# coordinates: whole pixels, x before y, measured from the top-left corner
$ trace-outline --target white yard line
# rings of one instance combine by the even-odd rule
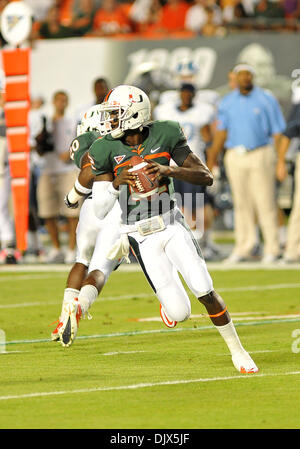
[[[209,271],[239,271],[260,270],[258,271],[265,270],[267,271],[272,270],[278,271],[277,270],[287,271],[292,270],[300,270],[300,263],[284,264],[280,262],[274,263],[263,263],[259,261],[255,262],[242,262],[234,264],[235,263],[229,264],[221,262],[206,262]]]
[[[300,288],[300,283],[286,283],[282,284],[261,285],[244,286],[236,287],[226,287],[216,288],[216,291],[221,292],[250,291],[270,290],[281,289],[287,289]]]
[[[283,350],[281,349],[276,349],[274,350],[263,350],[249,351],[248,350],[249,354],[258,354],[262,353],[262,354],[266,353],[270,353],[279,352]],[[224,356],[231,357],[231,354],[229,353],[218,353],[213,355],[217,356],[224,357]]]
[[[235,316],[234,321],[242,321],[261,320],[270,320],[277,319],[294,318],[300,318],[300,314],[290,314],[286,315],[269,315],[259,316],[261,317],[255,316],[240,317],[236,317]]]
[[[224,287],[216,288],[216,291],[221,293],[223,292],[256,291],[261,291],[283,289],[295,289],[300,288],[300,283],[286,283],[282,284],[258,285],[235,287]],[[18,303],[0,304],[0,309],[12,308],[37,306],[44,305],[48,305],[61,304],[62,300],[58,299],[57,301],[38,301],[23,303]],[[155,297],[154,293],[133,293],[129,295],[104,296],[100,296],[99,299],[100,301],[104,301],[125,300],[135,298],[144,298]],[[15,277],[14,277],[13,280],[20,279]]]
[[[134,351],[125,351],[109,352],[101,354],[103,356],[108,356],[124,354],[131,354],[140,353],[144,353],[147,351],[141,350],[138,350]]]
[[[16,265],[0,265],[0,273],[4,273],[31,272],[48,272],[46,273],[57,272],[63,273],[65,274],[69,272],[72,266],[68,264],[18,264]],[[125,264],[124,262],[118,269],[118,271],[131,272],[135,272],[142,271],[137,263]]]
[[[27,353],[30,351],[0,351],[0,355],[4,355],[18,353],[22,353],[27,352]]]
[[[0,276],[0,282],[15,281],[20,281],[20,280],[24,281],[28,280],[30,281],[34,280],[47,279],[53,279],[53,273],[44,274],[40,274],[32,273],[33,274],[23,275],[24,274],[12,275]],[[58,272],[60,273],[55,273],[55,276],[64,277],[65,277],[65,274]]]
[[[24,303],[6,304],[0,304],[0,309],[21,308],[24,307],[35,307],[43,305],[52,305],[57,304],[62,302],[60,301],[56,300],[58,301],[47,301],[30,302]]]
[[[234,317],[234,321],[248,321],[257,320],[274,319],[295,318],[300,318],[300,314],[278,315],[273,315],[251,316],[237,316],[240,314],[230,313],[231,316]],[[156,316],[156,317],[139,318],[135,319],[134,320],[134,321],[141,322],[160,322],[161,318]],[[196,314],[194,315],[190,315],[190,319],[197,318],[206,318],[209,316],[205,314]],[[247,313],[259,314],[263,312],[261,312],[249,312]]]
[[[208,262],[206,263],[209,270],[214,271],[229,271],[260,270],[276,270],[288,271],[291,270],[300,270],[300,263],[290,264],[273,263],[266,264],[259,262],[244,262],[236,264],[230,264],[219,262]],[[73,265],[66,264],[20,264],[16,265],[0,265],[0,273],[19,272],[61,272],[68,273]],[[118,268],[118,271],[125,272],[138,272],[142,271],[140,267],[137,263],[128,264],[124,263]]]
[[[0,396],[1,401],[6,400],[17,399],[15,400],[41,397],[55,396],[69,394],[73,395],[81,393],[89,393],[122,390],[135,390],[145,388],[157,387],[175,385],[179,385],[197,383],[202,383],[240,379],[250,379],[254,380],[260,378],[267,377],[300,375],[300,371],[291,371],[293,372],[277,373],[269,373],[240,375],[221,377],[175,380],[160,382],[155,382],[143,383],[128,385],[123,385],[108,387],[98,387],[82,389],[52,391],[31,393],[15,395]]]
[[[145,330],[141,330],[118,332],[111,333],[105,334],[97,334],[78,336],[77,340],[97,339],[102,338],[111,338],[122,337],[135,336],[155,334],[163,334],[183,332],[193,332],[203,330],[208,330],[215,329],[215,326],[211,324],[207,325],[192,327],[178,327],[171,329],[166,328]],[[270,324],[286,323],[299,322],[300,318],[278,319],[273,320],[262,320],[246,322],[236,322],[235,325],[238,326],[250,326]],[[17,340],[7,341],[5,345],[18,344],[46,343],[51,343],[50,338],[45,339]]]

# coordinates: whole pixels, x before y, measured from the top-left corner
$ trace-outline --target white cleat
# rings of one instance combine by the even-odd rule
[[[60,341],[62,346],[69,347],[73,342],[76,337],[77,332],[80,318],[82,317],[82,310],[77,298],[71,302],[68,302],[64,307],[62,325],[60,327],[58,331]]]
[[[232,356],[232,361],[235,367],[239,372],[245,374],[252,373],[256,373],[260,370],[258,368],[248,353],[249,352],[243,351],[245,352],[238,353]]]

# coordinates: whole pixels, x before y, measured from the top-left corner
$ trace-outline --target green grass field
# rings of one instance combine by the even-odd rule
[[[167,329],[160,320],[158,303],[141,272],[120,270],[112,274],[100,297],[91,310],[94,319],[81,321],[76,342],[69,348],[62,348],[59,343],[50,342],[51,323],[58,318],[67,272],[47,271],[0,271],[0,327],[5,333],[6,342],[0,355],[0,429],[274,429],[300,428],[300,353],[300,311],[300,279],[298,270],[245,270],[211,271],[216,290],[224,297],[242,342],[260,368],[259,374],[241,375],[233,367],[227,347],[206,316],[204,307],[191,295],[192,318],[173,329]]]

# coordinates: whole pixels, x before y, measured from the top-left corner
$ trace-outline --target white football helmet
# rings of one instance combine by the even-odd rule
[[[97,104],[88,109],[84,114],[80,122],[77,126],[77,136],[87,132],[94,131],[98,131],[103,135],[107,134],[106,130],[103,124],[104,122],[104,113],[102,108],[102,104]]]
[[[200,68],[199,67],[192,59],[188,58],[184,58],[180,61],[179,61],[174,71],[174,82],[176,87],[181,87],[179,86],[183,83],[188,83],[196,85],[197,83],[197,78],[200,72]]]
[[[120,85],[109,92],[101,106],[104,113],[104,119],[102,126],[106,133],[109,132],[113,138],[121,138],[125,131],[140,128],[140,129],[150,121],[151,113],[151,107],[149,98],[144,91],[136,87],[128,85]]]

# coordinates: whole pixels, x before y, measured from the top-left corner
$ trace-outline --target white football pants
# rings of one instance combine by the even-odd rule
[[[189,318],[191,311],[191,304],[188,296],[179,277],[180,272],[187,285],[197,298],[201,297],[209,293],[213,290],[213,283],[203,258],[199,247],[195,241],[191,232],[185,224],[180,220],[168,225],[164,230],[147,236],[141,236],[138,232],[130,233],[129,236],[130,245],[150,285],[154,291],[169,317],[175,321],[183,321]]]
[[[108,214],[104,220],[100,220],[95,216],[93,208],[93,203],[92,199],[87,198],[82,205],[80,212],[78,225],[76,231],[76,262],[89,267],[89,272],[97,269],[103,272],[106,280],[119,263],[117,260],[109,260],[105,257],[111,247],[119,237],[120,220],[121,212],[120,207],[117,201],[113,208]]]

